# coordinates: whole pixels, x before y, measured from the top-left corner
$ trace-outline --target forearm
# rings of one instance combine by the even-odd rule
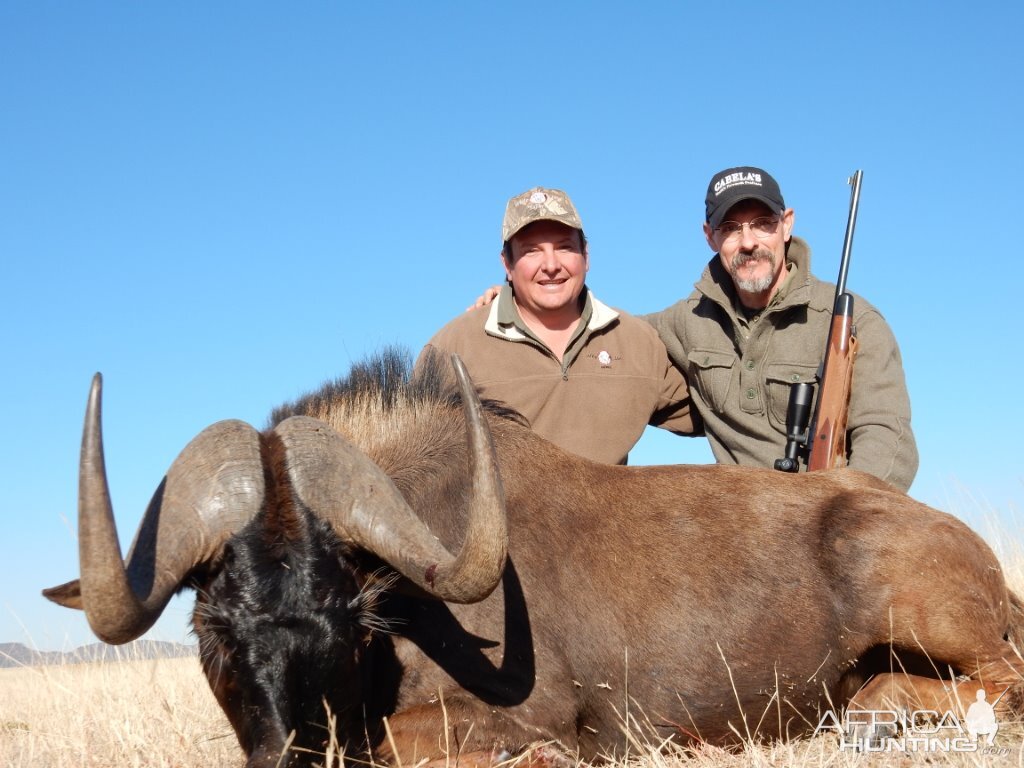
[[[848,431],[849,466],[876,476],[905,492],[910,488],[918,468],[918,452],[909,421],[897,418],[890,418],[884,423],[864,424]]]
[[[849,466],[871,473],[905,491],[910,487],[918,467],[918,453],[911,425],[911,407],[898,346],[889,327],[875,310],[858,319],[858,353],[854,368],[848,427],[848,442]]]

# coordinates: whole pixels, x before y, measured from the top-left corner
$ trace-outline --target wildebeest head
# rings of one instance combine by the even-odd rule
[[[179,454],[149,505],[126,562],[122,562],[105,473],[100,421],[101,379],[93,379],[83,436],[79,499],[80,579],[45,591],[47,597],[65,606],[83,608],[96,635],[110,643],[129,642],[152,626],[174,592],[188,585],[198,592],[194,620],[204,667],[214,693],[231,721],[251,765],[277,764],[286,744],[315,751],[326,741],[325,706],[336,716],[342,742],[358,739],[363,703],[362,658],[375,623],[374,605],[380,593],[401,575],[421,593],[451,602],[472,602],[485,598],[499,582],[507,545],[504,503],[490,436],[478,398],[460,361],[454,358],[468,440],[469,480],[453,504],[466,503],[466,528],[461,551],[452,556],[412,510],[387,474],[350,441],[319,419],[292,415],[262,434],[240,421],[219,422],[203,431]]]
[[[328,710],[335,717],[338,737],[343,742],[359,739],[359,707],[363,701],[360,668],[375,621],[374,602],[381,586],[388,586],[389,577],[377,582],[359,566],[359,554],[341,540],[330,525],[307,511],[286,503],[269,506],[227,543],[215,573],[198,591],[193,623],[201,645],[201,660],[212,689],[228,716],[252,765],[277,762],[284,742],[319,751],[329,736],[325,720]]]

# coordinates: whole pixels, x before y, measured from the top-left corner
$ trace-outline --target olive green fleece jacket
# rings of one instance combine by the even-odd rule
[[[648,423],[681,434],[696,432],[686,381],[668,357],[664,346],[651,326],[636,317],[608,308],[585,289],[586,297],[581,321],[561,361],[528,329],[516,310],[511,287],[505,286],[494,303],[468,312],[447,324],[427,344],[420,358],[430,350],[460,354],[481,397],[499,401],[521,413],[537,433],[572,453],[600,462],[622,464]]]
[[[801,238],[793,237],[786,252],[791,274],[761,314],[749,320],[740,309],[731,278],[716,253],[689,297],[658,313],[644,316],[658,331],[674,363],[686,374],[694,401],[717,461],[723,463],[768,467],[784,455],[787,406],[792,382],[814,382],[823,355],[835,297],[835,285],[818,280],[810,271],[810,248]],[[918,468],[918,454],[910,422],[911,411],[899,349],[890,328],[880,313],[860,296],[854,296],[854,319],[858,342],[848,419],[847,449],[849,466],[869,472],[906,492]]]

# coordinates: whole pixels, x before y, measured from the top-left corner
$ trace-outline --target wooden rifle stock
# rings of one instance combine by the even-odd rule
[[[787,416],[787,441],[784,457],[774,462],[774,469],[789,472],[798,472],[800,454],[806,455],[808,471],[836,468],[846,465],[846,441],[848,413],[857,343],[853,321],[854,297],[846,291],[846,281],[859,201],[862,171],[857,170],[848,182],[852,185],[850,210],[845,237],[832,317],[826,342],[824,358],[819,373],[813,416],[808,424],[811,385],[804,383],[793,384]]]
[[[831,324],[817,401],[813,430],[810,434],[810,448],[807,463],[808,471],[837,468],[846,465],[846,440],[848,412],[857,342],[854,332],[853,319],[853,297],[845,292],[837,301]]]

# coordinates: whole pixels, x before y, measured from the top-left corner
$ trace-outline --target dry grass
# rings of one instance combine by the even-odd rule
[[[187,768],[214,766],[240,766],[245,762],[231,729],[208,688],[196,659],[188,658],[24,668],[0,670],[0,765],[22,768],[72,767],[107,768],[133,766]],[[933,753],[869,755],[839,749],[837,737],[830,734],[765,745],[751,745],[731,750],[707,746],[696,749],[656,748],[640,739],[634,739],[630,754],[613,762],[611,768],[763,768],[769,766],[797,766],[801,768],[863,768],[878,765],[928,765],[1005,768],[1024,765],[1024,725],[1003,722],[1000,729],[997,754],[949,754]],[[320,763],[326,768],[336,768],[341,764],[334,744]]]
[[[243,765],[244,759],[230,727],[211,694],[196,658],[188,658],[6,669],[0,669],[0,767],[37,768],[106,768],[136,766],[178,768]],[[660,751],[636,738],[629,755],[613,762],[613,768],[728,768],[780,766],[811,768],[936,765],[1005,768],[1024,765],[1024,724],[1001,722],[996,754],[923,752],[904,754],[865,754],[839,749],[837,738],[831,734],[766,745],[750,745],[730,751],[708,746],[689,751],[670,747]],[[994,544],[1004,564],[1012,589],[1024,595],[1024,556],[1016,536],[995,537]],[[324,768],[340,766],[335,744],[321,760]]]
[[[244,761],[233,732],[208,687],[195,657],[0,669],[0,765],[22,768],[84,767],[101,768],[137,766],[174,768],[241,765]]]

